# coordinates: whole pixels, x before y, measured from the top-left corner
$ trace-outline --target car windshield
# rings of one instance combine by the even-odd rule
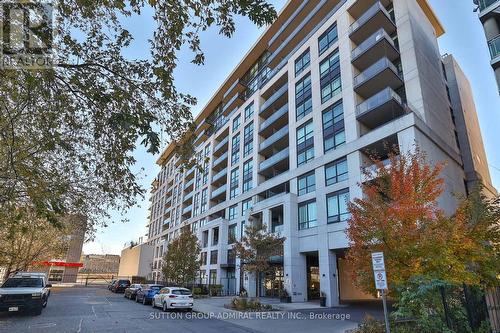
[[[191,295],[191,292],[188,290],[176,289],[178,290],[172,290],[171,293],[175,295]]]
[[[42,287],[43,283],[41,278],[11,278],[6,280],[4,284],[3,283],[2,288],[13,288],[32,287]]]

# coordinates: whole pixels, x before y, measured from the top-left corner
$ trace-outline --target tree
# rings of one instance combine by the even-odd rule
[[[181,142],[177,153],[187,161],[191,158],[193,125],[190,107],[196,103],[196,99],[176,90],[173,73],[176,67],[178,51],[185,45],[194,52],[194,64],[203,64],[204,58],[200,45],[200,33],[215,26],[223,36],[230,37],[235,30],[234,15],[246,16],[259,26],[271,23],[276,16],[275,9],[264,1],[227,0],[120,0],[106,1],[54,0],[57,14],[54,27],[58,54],[53,67],[46,69],[0,69],[0,209],[0,215],[10,215],[19,207],[32,207],[37,215],[55,223],[58,217],[65,214],[82,214],[88,216],[90,232],[97,223],[109,219],[111,210],[123,211],[131,207],[144,192],[131,169],[135,162],[132,152],[141,144],[152,154],[159,151],[163,134],[171,142]],[[131,46],[134,36],[122,23],[125,18],[142,15],[149,12],[157,25],[150,43],[150,57],[146,59],[127,59],[122,53]],[[37,36],[48,45],[52,34]],[[1,16],[2,22],[9,18]]]
[[[186,285],[194,281],[199,271],[200,267],[199,255],[201,250],[198,242],[198,238],[187,228],[183,228],[183,230],[178,238],[174,239],[168,244],[166,253],[163,258],[163,262],[162,269],[163,277],[166,282],[173,283],[179,285]]]
[[[276,234],[268,233],[266,225],[261,223],[253,223],[245,227],[245,233],[241,240],[235,243],[233,247],[235,252],[235,256],[241,260],[240,266],[242,270],[255,274],[257,287],[259,284],[260,274],[270,272],[274,269],[270,263],[270,257],[283,255],[283,244],[286,238],[277,236]],[[258,293],[259,288],[257,288]]]
[[[0,228],[0,266],[6,269],[4,278],[8,277],[11,273],[18,271],[25,271],[34,265],[35,262],[44,261],[48,261],[52,259],[60,258],[66,253],[69,243],[69,237],[74,229],[82,226],[75,223],[73,219],[68,217],[64,219],[60,219],[57,227],[45,219],[39,217],[30,209],[18,209],[11,218],[15,220],[15,223],[11,223],[5,228]]]
[[[495,280],[498,267],[499,221],[499,212],[498,201],[488,201],[477,191],[466,199],[462,199],[456,213],[448,217],[439,207],[437,200],[442,193],[444,181],[439,176],[445,164],[439,163],[433,165],[429,163],[425,154],[417,148],[416,151],[402,154],[391,153],[389,167],[374,157],[375,171],[365,170],[366,181],[360,184],[364,197],[355,199],[349,206],[352,216],[348,223],[347,234],[350,240],[350,247],[347,258],[354,268],[354,280],[367,292],[375,293],[371,263],[371,252],[384,251],[388,281],[395,286],[404,287],[412,278],[419,277],[429,280],[437,280],[450,284],[459,285],[463,283],[475,285]]]

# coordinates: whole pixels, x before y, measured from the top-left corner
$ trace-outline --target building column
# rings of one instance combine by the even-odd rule
[[[319,252],[320,281],[321,292],[326,294],[326,307],[334,307],[339,305],[339,297],[338,278],[337,257],[335,252],[330,250],[325,246],[320,249]]]

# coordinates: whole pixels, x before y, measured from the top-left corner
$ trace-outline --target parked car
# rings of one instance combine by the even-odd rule
[[[171,309],[184,309],[188,311],[192,311],[194,302],[193,297],[191,291],[185,288],[173,287],[164,287],[153,297],[152,304],[153,307],[161,307],[163,311],[167,311]]]
[[[144,285],[142,289],[137,291],[136,296],[136,302],[141,302],[145,305],[150,303],[153,299],[154,296],[164,287],[163,285],[155,284],[146,284],[148,285]]]
[[[136,295],[138,290],[142,289],[142,285],[140,284],[131,284],[130,287],[126,288],[124,292],[124,297],[132,300],[135,299]]]
[[[109,291],[110,290],[111,290],[112,287],[117,280],[113,279],[115,280],[113,280],[109,283],[107,287]]]
[[[0,288],[0,312],[12,312],[27,311],[32,312],[36,315],[40,315],[42,311],[47,305],[50,294],[50,290],[51,284],[46,283],[46,279],[38,273],[21,273],[7,279]]]
[[[120,292],[124,292],[126,288],[127,288],[131,285],[130,280],[126,279],[121,279],[115,281],[111,288],[111,291],[116,293]]]

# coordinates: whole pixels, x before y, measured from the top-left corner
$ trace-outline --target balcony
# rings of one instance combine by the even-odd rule
[[[241,79],[236,79],[236,80],[228,89],[224,94],[223,99],[225,100],[232,96],[233,93],[240,93],[244,91],[245,89],[245,87],[240,80]]]
[[[491,63],[494,68],[496,68],[500,66],[500,35],[498,35],[498,36],[488,42],[491,58]]]
[[[228,152],[225,152],[225,153],[215,160],[214,161],[212,165],[213,168],[217,168],[219,166],[225,161],[227,161],[228,156]]]
[[[400,57],[400,53],[393,40],[384,29],[380,29],[356,47],[352,52],[352,64],[361,71],[365,70],[377,60],[384,57],[388,58],[391,62]]]
[[[211,195],[211,199],[213,200],[222,199],[225,197],[227,185],[225,184],[221,186],[213,191],[212,191]]]
[[[193,208],[193,207],[194,206],[190,205],[186,207],[182,210],[182,215],[186,215],[190,214]]]
[[[288,86],[288,82],[286,82],[286,83],[276,90],[261,106],[259,114],[263,117],[269,116],[270,111],[273,111],[272,106],[273,106],[278,103],[286,102],[288,95],[287,97]]]
[[[185,190],[189,189],[190,188],[191,188],[194,183],[194,178],[192,179],[186,183],[185,184],[183,188]]]
[[[187,195],[184,195],[183,200],[183,202],[187,202],[191,200],[194,194],[194,191],[189,192]]]
[[[371,96],[387,87],[388,86],[394,90],[399,88],[403,85],[403,81],[399,74],[398,70],[395,66],[389,59],[384,57],[354,78],[354,91],[364,98]]]
[[[215,174],[212,178],[212,184],[216,183],[220,180],[226,180],[227,173],[227,169],[225,167],[224,169],[219,172],[220,173]]]
[[[227,102],[225,104],[223,108],[223,114],[226,115],[236,107],[239,107],[244,101],[244,99],[243,94],[239,93],[237,94],[236,94]]]
[[[270,130],[272,134],[272,128],[280,128],[284,126],[288,121],[288,104],[286,104],[280,108],[273,113],[270,117],[261,123],[259,131],[260,134],[265,136],[270,135],[266,133],[268,133]]]
[[[269,158],[260,163],[259,168],[259,173],[267,177],[272,177],[289,169],[289,149],[288,147],[278,152]]]
[[[228,144],[229,140],[229,137],[227,136],[215,146],[214,149],[213,153],[215,154],[216,153]]]
[[[360,104],[356,107],[356,116],[359,121],[368,127],[372,129],[382,125],[407,113],[407,109],[400,96],[389,87],[388,87]]]
[[[486,13],[491,11],[497,7],[500,6],[500,0],[478,0],[480,13],[482,15]]]
[[[204,130],[201,131],[195,139],[194,142],[195,146],[196,145],[205,140],[208,138],[208,131],[204,129]]]
[[[274,149],[278,149],[288,147],[288,137],[289,127],[290,126],[286,125],[268,138],[261,143],[259,147],[259,152],[264,155],[268,155]]]
[[[396,30],[396,26],[388,11],[385,8],[381,2],[376,2],[373,6],[368,9],[365,13],[350,26],[349,31],[349,35],[352,41],[358,44],[370,36],[372,32],[382,28],[383,29],[390,34],[394,33]]]
[[[196,168],[196,166],[191,167],[189,170],[188,169],[185,175],[185,179],[188,180],[192,178],[193,178],[195,172],[194,172]]]

